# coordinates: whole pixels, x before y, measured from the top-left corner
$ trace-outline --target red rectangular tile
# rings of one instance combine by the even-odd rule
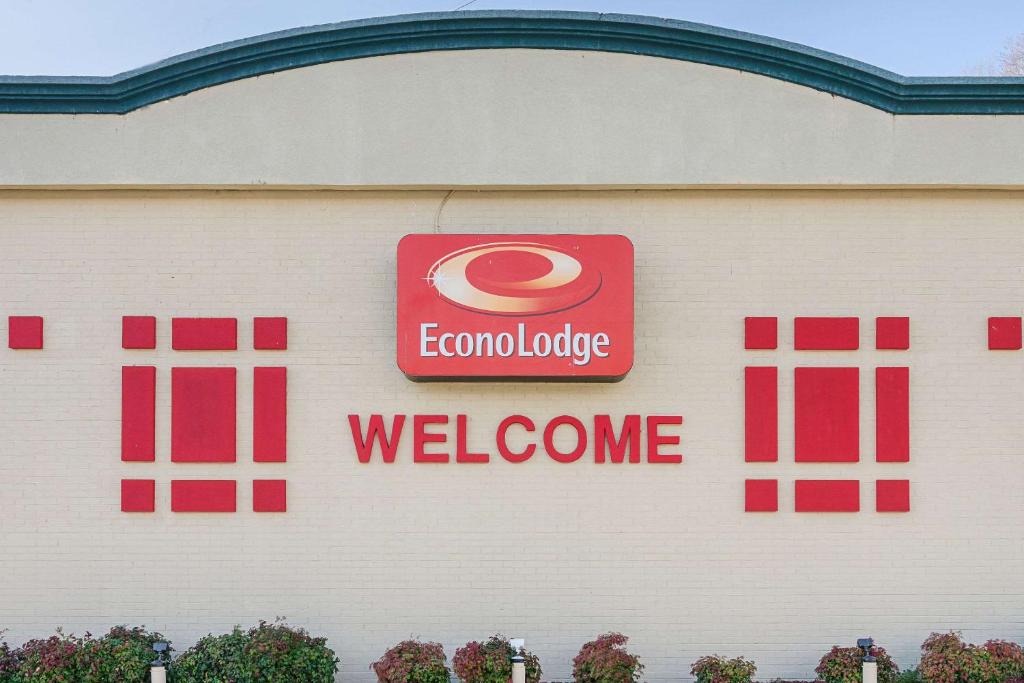
[[[794,320],[794,345],[796,350],[855,350],[859,348],[859,319],[855,317],[799,317]]]
[[[156,368],[149,366],[123,366],[122,371],[121,455],[122,461],[141,461],[150,462],[155,460],[155,410]]]
[[[236,480],[171,480],[171,506],[173,512],[236,512]]]
[[[876,485],[876,512],[910,512],[910,480],[877,480]]]
[[[988,349],[993,350],[1020,350],[1022,346],[1022,317],[989,317],[988,322]]]
[[[8,316],[8,343],[10,349],[43,349],[43,318],[39,316]]]
[[[795,458],[797,462],[858,462],[859,456],[859,368],[825,367],[804,368],[795,369]]]
[[[172,318],[172,349],[177,350],[237,350],[237,320],[233,318]]]
[[[778,512],[778,481],[773,479],[765,480],[747,479],[745,483],[745,512]]]
[[[796,480],[795,485],[795,512],[858,512],[860,508],[859,480]]]
[[[751,350],[760,349],[772,350],[777,348],[777,317],[745,317],[745,349]]]
[[[283,367],[256,367],[254,371],[253,410],[253,459],[257,462],[285,462],[287,458],[287,369]]]
[[[774,462],[778,460],[778,369],[774,367],[746,367],[745,372],[745,461],[750,462]]]
[[[121,512],[155,512],[155,480],[142,480],[122,479],[121,484]]]
[[[258,350],[285,350],[288,346],[288,319],[284,317],[255,317],[254,322],[254,348]]]
[[[253,511],[258,512],[287,512],[287,485],[286,480],[253,480]]]
[[[876,461],[881,462],[908,462],[910,458],[909,395],[909,367],[878,367],[876,371]]]
[[[909,323],[909,317],[877,317],[876,322],[876,349],[883,350],[908,350],[910,346]]]
[[[236,456],[236,368],[211,367],[197,368],[176,367],[172,369],[172,426],[171,445],[173,462],[235,462]]]
[[[152,316],[122,316],[122,348],[127,349],[156,349],[156,318]]]

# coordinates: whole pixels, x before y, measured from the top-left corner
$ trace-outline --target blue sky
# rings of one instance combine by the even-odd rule
[[[468,0],[379,0],[372,2],[313,0],[0,0],[0,74],[109,75],[208,45],[286,28],[372,16],[456,9]],[[825,49],[907,75],[964,75],[993,60],[1010,38],[1024,32],[1024,0],[607,0],[505,1],[477,0],[466,9],[569,9],[654,15],[700,22],[772,36]]]

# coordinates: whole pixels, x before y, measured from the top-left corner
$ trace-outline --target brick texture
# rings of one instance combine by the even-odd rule
[[[446,192],[0,192],[0,315],[45,315],[46,349],[29,354],[0,346],[1,626],[11,643],[50,633],[56,624],[79,633],[131,622],[158,629],[183,650],[205,633],[280,615],[326,636],[342,658],[341,681],[369,682],[368,664],[409,634],[439,640],[448,650],[496,632],[523,638],[542,659],[545,680],[567,680],[579,645],[606,630],[626,632],[651,681],[688,681],[690,663],[710,652],[754,658],[761,678],[807,678],[827,648],[871,634],[906,668],[916,663],[920,641],[932,631],[960,629],[969,640],[1024,639],[1024,557],[1019,530],[1024,491],[1019,409],[1024,401],[1024,354],[987,349],[987,316],[1012,314],[1024,305],[1023,193],[958,191],[722,191],[455,192],[438,212]],[[602,232],[626,234],[636,246],[636,361],[631,374],[617,384],[413,384],[395,367],[395,246],[402,234],[450,232]],[[779,463],[744,463],[743,367],[762,364],[791,368],[806,365],[860,367],[860,451],[875,453],[873,366],[910,366],[912,461],[794,464],[791,411],[779,415]],[[540,456],[516,466],[494,456],[493,433],[502,417],[526,413],[541,426],[556,415],[682,415],[682,465],[594,464],[591,451],[574,464],[559,464]],[[237,463],[171,463],[169,370],[172,365],[238,367]],[[345,415],[450,414],[468,415],[468,448],[492,452],[489,465],[413,465],[408,432],[393,464],[357,462]],[[120,462],[120,367],[140,363],[158,367],[155,463]],[[288,367],[288,462],[252,462],[252,367],[270,363]],[[791,321],[795,316],[858,316],[863,342],[857,351],[794,352]],[[843,515],[793,514],[794,479],[860,479],[862,511]],[[237,479],[237,513],[173,515],[168,506],[171,479]],[[238,317],[238,352],[170,350],[170,317]],[[914,347],[898,356],[874,349],[876,316],[910,316]],[[288,350],[273,355],[253,349],[253,316],[288,316]],[[156,350],[121,349],[121,317],[140,312],[158,317]],[[131,516],[119,510],[121,479],[156,479],[156,512]],[[914,494],[910,513],[876,514],[874,481],[906,479]],[[743,319],[778,315],[778,351],[744,351]],[[744,513],[746,479],[779,479],[779,513]],[[287,480],[287,513],[253,512],[252,480]],[[780,410],[793,410],[793,372],[779,372]]]

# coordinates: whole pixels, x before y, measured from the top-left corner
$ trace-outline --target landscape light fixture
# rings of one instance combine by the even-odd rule
[[[157,641],[153,643],[151,647],[155,654],[155,659],[151,662],[151,666],[163,666],[164,662],[163,660],[164,654],[169,648],[169,643],[164,641]]]
[[[875,662],[876,658],[872,656],[871,651],[874,645],[874,640],[870,637],[858,639],[857,646],[863,651],[864,657],[864,661],[869,662]]]

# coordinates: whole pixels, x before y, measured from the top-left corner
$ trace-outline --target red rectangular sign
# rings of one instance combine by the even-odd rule
[[[500,378],[504,379],[619,380],[632,367],[634,310],[633,245],[622,235],[543,235],[415,234],[404,237],[398,245],[397,358],[399,367],[413,380]]]

